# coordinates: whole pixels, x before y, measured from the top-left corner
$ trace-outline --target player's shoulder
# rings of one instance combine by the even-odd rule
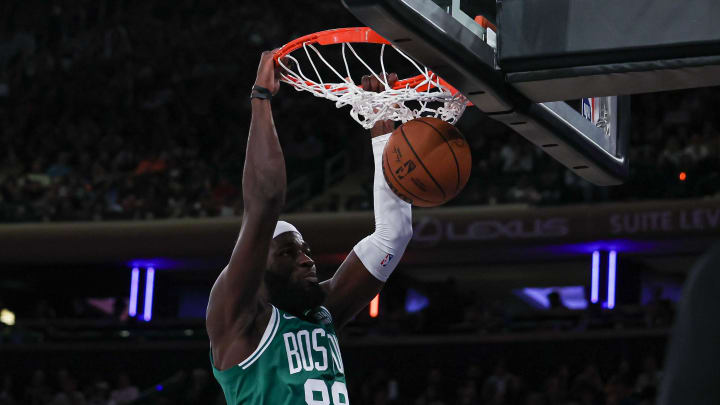
[[[225,328],[221,334],[212,334],[208,327],[208,333],[213,354],[211,360],[218,371],[227,370],[230,366],[239,365],[243,366],[248,362],[257,357],[274,338],[280,327],[280,313],[274,306],[269,306],[262,311],[259,311],[250,327]]]

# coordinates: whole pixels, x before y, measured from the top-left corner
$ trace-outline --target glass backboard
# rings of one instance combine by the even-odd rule
[[[620,185],[628,176],[629,168],[626,154],[630,114],[629,97],[607,97],[595,98],[589,93],[584,100],[537,102],[538,97],[524,93],[521,86],[508,80],[507,75],[498,63],[497,51],[502,45],[502,38],[494,27],[496,7],[495,1],[479,0],[343,0],[344,4],[358,19],[447,81],[465,95],[474,105],[489,117],[505,124],[545,151],[578,175],[597,185]]]

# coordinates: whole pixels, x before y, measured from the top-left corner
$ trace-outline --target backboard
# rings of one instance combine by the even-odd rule
[[[510,82],[498,63],[497,47],[503,44],[493,25],[495,18],[495,2],[472,0],[342,0],[347,8],[362,22],[444,79],[465,95],[474,105],[488,116],[503,123],[545,151],[578,175],[597,185],[609,185],[622,184],[629,174],[627,151],[629,136],[630,111],[629,96],[592,98],[593,94],[586,94],[588,98],[569,104],[562,100],[538,103]],[[481,14],[485,19],[476,19]]]

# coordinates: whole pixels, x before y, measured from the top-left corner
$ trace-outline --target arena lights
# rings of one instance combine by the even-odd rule
[[[146,285],[145,294],[144,311],[143,318],[146,322],[151,320],[152,316],[153,295],[154,281],[154,276],[155,270],[153,267],[149,267],[146,271]]]
[[[133,267],[131,275],[130,298],[128,313],[129,316],[132,317],[136,316],[137,312],[138,289],[139,279],[139,270],[137,267]]]
[[[369,313],[370,317],[375,318],[378,316],[379,312],[379,299],[380,297],[378,293],[370,303],[369,308]]]
[[[592,268],[591,291],[591,303],[598,303],[599,293],[599,273],[600,251],[594,251],[592,255]]]
[[[0,323],[1,323],[8,326],[14,326],[16,320],[15,313],[10,310],[6,308],[2,308],[0,311]]]
[[[686,172],[680,172],[678,176],[679,180],[681,181],[685,181],[687,179],[687,175]]]
[[[613,250],[609,252],[608,275],[608,293],[607,308],[612,310],[615,306],[616,280],[617,252]]]
[[[152,314],[155,274],[155,267],[150,266],[145,269],[145,287],[143,299],[143,320],[147,322],[152,319]],[[130,298],[128,308],[128,314],[130,317],[134,317],[138,315],[139,290],[140,278],[140,266],[133,266],[131,273],[130,294]]]
[[[608,309],[612,309],[616,306],[617,274],[617,257],[618,251],[614,249],[607,251],[596,250],[592,254],[591,282],[590,301],[594,304],[602,301],[603,307]],[[604,260],[607,260],[607,273],[603,276],[600,271],[600,267],[604,265]]]

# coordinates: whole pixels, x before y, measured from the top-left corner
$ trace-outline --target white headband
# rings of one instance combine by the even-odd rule
[[[299,234],[301,233],[291,224],[287,222],[279,220],[275,228],[273,235],[273,239],[279,235],[286,232],[296,232]]]

